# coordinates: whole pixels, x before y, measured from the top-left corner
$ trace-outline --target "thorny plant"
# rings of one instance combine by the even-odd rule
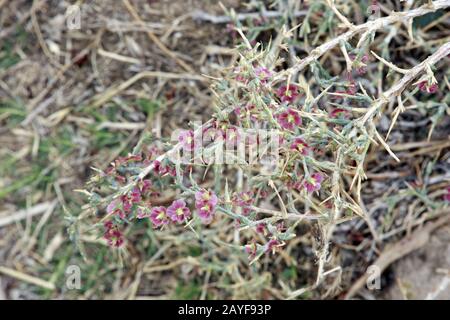
[[[216,79],[213,87],[215,113],[210,121],[177,134],[177,143],[163,143],[148,136],[142,139],[129,156],[117,158],[106,171],[100,171],[88,182],[88,190],[82,191],[89,196],[90,203],[83,218],[91,211],[102,217],[95,226],[110,245],[124,251],[127,244],[124,233],[128,224],[148,218],[155,229],[175,228],[179,225],[205,242],[208,236],[207,229],[223,228],[224,222],[235,227],[227,230],[236,234],[234,243],[215,242],[209,245],[229,248],[234,254],[247,253],[250,265],[256,263],[263,255],[281,252],[286,243],[295,237],[300,223],[314,224],[319,231],[316,235],[317,277],[311,288],[318,286],[328,274],[338,271],[339,267],[329,268],[330,243],[335,227],[342,222],[356,218],[367,219],[366,212],[360,207],[361,185],[366,176],[364,166],[369,147],[381,144],[394,159],[398,160],[375,126],[387,103],[397,102],[388,135],[401,112],[405,110],[403,95],[425,94],[431,95],[449,85],[438,83],[433,73],[435,65],[450,54],[450,41],[435,49],[433,54],[419,64],[409,69],[400,68],[368,49],[377,31],[399,21],[411,25],[412,19],[450,6],[450,1],[436,1],[427,3],[418,8],[370,20],[362,25],[353,25],[336,7],[333,0],[319,3],[328,7],[348,31],[321,45],[287,69],[281,55],[293,31],[283,28],[275,39],[266,47],[248,40],[237,22],[234,29],[244,40],[239,48],[240,58],[235,66],[225,71],[223,79]],[[365,90],[362,79],[376,63],[401,76],[390,88],[374,97]],[[346,62],[346,71],[343,77],[330,75],[318,60],[334,47],[339,47]],[[275,148],[270,151],[275,158],[266,157],[269,153],[260,135],[253,135],[248,132],[271,132]],[[216,161],[218,153],[234,160],[225,163]],[[307,80],[302,72],[308,67],[312,78]],[[235,176],[237,181],[234,187],[226,177]],[[307,32],[308,24],[306,18],[300,32]],[[342,177],[350,175],[352,183],[348,185]],[[167,205],[163,205],[174,193],[176,198]],[[448,106],[444,103],[441,107],[448,112]],[[182,153],[184,161],[176,161]],[[266,209],[269,202],[274,209]],[[293,297],[305,291],[299,290]]]

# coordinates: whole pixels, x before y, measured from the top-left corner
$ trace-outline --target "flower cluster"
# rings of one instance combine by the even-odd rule
[[[139,215],[136,217],[139,219],[149,218],[155,228],[164,226],[172,222],[177,223],[187,222],[192,215],[192,213],[184,199],[177,199],[172,202],[170,206],[166,207],[162,206],[153,207],[149,211]],[[199,217],[204,224],[207,224],[211,222],[214,216],[219,200],[215,193],[209,190],[200,190],[195,193],[195,208],[197,209],[197,213]]]

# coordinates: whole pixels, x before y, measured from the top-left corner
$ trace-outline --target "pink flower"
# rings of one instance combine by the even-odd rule
[[[155,174],[162,176],[168,174],[172,176],[176,176],[176,169],[167,165],[163,165],[160,161],[156,160],[152,163],[154,163],[154,170]]]
[[[158,207],[151,208],[150,219],[155,227],[158,227],[162,225],[165,225],[169,223],[169,219],[168,217],[166,208],[162,206]]]
[[[132,204],[133,203],[137,203],[141,201],[142,200],[141,196],[141,192],[139,188],[138,187],[134,187],[131,192],[130,195]]]
[[[204,204],[198,207],[197,206],[198,212],[198,214],[201,219],[203,223],[208,224],[211,222],[214,216],[215,212],[215,206],[214,206],[208,202]]]
[[[301,155],[307,155],[309,151],[309,147],[308,145],[302,138],[298,137],[296,138],[295,138],[290,147],[291,151],[292,150],[298,151]]]
[[[195,198],[196,200],[195,205],[199,216],[202,220],[206,224],[211,222],[213,218],[218,200],[218,198],[213,191],[202,190],[195,193]]]
[[[444,199],[445,201],[450,202],[450,187],[447,188],[447,192],[444,196]]]
[[[263,223],[259,223],[256,227],[256,232],[261,234],[265,234],[266,232],[266,225]]]
[[[249,191],[243,191],[234,196],[232,201],[234,205],[238,206],[238,207],[242,208],[242,215],[247,216],[252,212],[251,206],[254,200],[253,196],[253,192]]]
[[[124,238],[122,233],[114,223],[110,221],[106,221],[104,225],[105,229],[104,235],[103,236],[107,242],[109,246],[116,247],[121,247],[124,243]]]
[[[186,202],[182,199],[178,199],[180,200],[175,200],[167,209],[167,214],[173,222],[181,222],[185,220],[191,216],[191,213],[188,207],[186,207]]]
[[[125,213],[130,213],[131,210],[133,205],[132,200],[131,198],[126,195],[122,195],[120,199],[121,199],[122,203],[122,207]]]
[[[272,74],[267,68],[259,66],[255,68],[255,74],[261,81],[261,82],[265,83],[269,80],[272,75]]]
[[[107,214],[110,214],[118,216],[122,219],[125,219],[126,215],[122,209],[122,204],[121,199],[115,199],[110,202],[111,203],[106,207]]]
[[[218,202],[218,198],[215,194],[214,192],[207,190],[196,191],[195,195],[196,205],[197,203],[200,204],[209,203],[214,206],[216,206]]]
[[[289,85],[289,87],[285,86],[282,86],[277,89],[276,93],[282,102],[286,102],[291,103],[296,100],[299,95],[298,89],[297,87],[293,85]]]
[[[366,65],[369,60],[369,58],[367,54],[364,54],[359,61],[356,62],[356,70],[358,74],[362,75],[366,73],[367,72],[367,68]],[[356,57],[357,56],[352,54],[349,56],[352,61],[355,61]]]
[[[242,207],[250,206],[253,202],[253,192],[249,191],[244,191],[239,193],[234,201],[236,204]]]
[[[191,130],[183,130],[178,137],[178,140],[181,144],[183,149],[187,151],[192,151],[194,148],[194,132]]]
[[[145,194],[149,191],[152,186],[152,184],[151,180],[146,179],[139,182],[139,183],[141,194]]]
[[[320,173],[314,173],[304,181],[304,186],[307,190],[308,192],[312,192],[320,190],[321,186],[321,182],[322,182],[324,178],[322,174]]]
[[[418,87],[421,92],[428,93],[436,93],[438,89],[438,87],[436,83],[434,83],[430,85],[428,82],[429,81],[421,81],[418,85]]]
[[[113,199],[115,200],[112,200],[109,204],[106,209],[106,212],[109,214],[113,213],[115,211],[119,204],[119,200],[117,199]]]
[[[293,130],[297,126],[301,126],[302,122],[301,118],[296,110],[290,108],[278,115],[278,122],[284,129]]]

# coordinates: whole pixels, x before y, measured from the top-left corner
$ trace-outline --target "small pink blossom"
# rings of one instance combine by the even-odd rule
[[[213,206],[217,205],[218,201],[218,198],[214,192],[209,190],[202,190],[196,192],[195,195],[196,205],[197,203],[200,204],[209,203],[213,205]]]
[[[279,98],[282,102],[286,102],[291,103],[295,101],[300,94],[299,94],[297,86],[292,85],[287,86],[282,86],[277,89],[276,93]]]
[[[121,247],[124,243],[124,238],[122,233],[115,224],[111,221],[107,221],[104,225],[105,231],[103,236],[105,240],[106,240],[109,246],[116,247],[116,248]]]
[[[307,190],[308,192],[312,192],[320,190],[321,186],[321,183],[324,179],[323,175],[320,173],[314,173],[304,181],[304,186]]]
[[[183,130],[178,137],[178,140],[181,144],[183,149],[187,151],[191,151],[194,150],[194,132],[191,130]]]
[[[239,193],[238,194],[236,198],[235,197],[234,203],[242,207],[244,207],[252,205],[254,199],[253,196],[253,192],[249,191],[243,191]]]
[[[172,201],[174,202],[167,208],[167,214],[173,222],[181,222],[185,220],[191,216],[191,212],[187,206],[186,207],[186,203],[183,199],[179,199],[179,200]]]
[[[159,226],[168,224],[169,222],[169,217],[168,217],[166,208],[162,206],[158,207],[153,207],[151,210],[150,216],[149,217],[155,227],[159,227]]]
[[[142,200],[141,195],[141,191],[138,187],[134,187],[131,192],[130,195],[130,199],[132,203],[137,203],[141,201]]]
[[[218,198],[213,191],[202,190],[195,193],[195,206],[198,211],[198,215],[202,220],[206,224],[211,222],[215,213],[216,207],[218,203]]]
[[[171,176],[176,176],[176,169],[167,165],[163,165],[160,161],[156,160],[153,162],[154,168],[154,173],[160,176],[164,176],[164,175],[168,174]]]
[[[255,68],[255,74],[261,81],[261,82],[265,83],[271,78],[272,74],[267,68],[259,66]]]
[[[261,234],[265,234],[266,232],[266,225],[263,223],[259,223],[256,227],[256,232]]]
[[[126,195],[122,195],[120,198],[122,203],[122,207],[125,213],[130,213],[131,210],[133,205],[132,199],[128,196]]]
[[[420,81],[422,82],[418,83],[418,87],[421,92],[428,93],[435,93],[438,91],[438,87],[436,83],[430,84],[429,83],[429,82],[425,80],[426,81]]]
[[[147,179],[146,180],[142,180],[138,183],[141,193],[141,194],[145,194],[149,191],[152,186],[152,184],[151,180]]]
[[[123,209],[122,211],[122,204],[121,199],[115,199],[110,202],[106,209],[107,214],[115,215],[122,219],[124,219],[127,217]]]
[[[292,150],[298,151],[301,155],[307,155],[309,151],[309,146],[302,138],[298,137],[296,138],[295,138],[290,147],[291,151]]]
[[[300,116],[296,110],[289,108],[289,109],[285,111],[278,115],[277,119],[279,124],[285,129],[292,130],[297,126],[299,126],[303,123]]]
[[[355,64],[357,73],[360,75],[362,75],[366,73],[367,71],[367,65],[366,65],[369,60],[369,58],[367,54],[364,54],[361,58],[359,62],[358,60]],[[349,56],[352,61],[355,61],[357,56],[352,54]]]
[[[108,214],[112,214],[118,207],[119,203],[120,203],[118,199],[115,199],[111,201],[108,205],[106,209],[106,211]]]

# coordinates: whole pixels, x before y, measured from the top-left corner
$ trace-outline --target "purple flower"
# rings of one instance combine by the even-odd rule
[[[296,110],[289,108],[289,109],[285,111],[278,115],[278,122],[284,129],[293,130],[297,126],[301,126],[302,122],[301,118]]]
[[[312,192],[320,190],[321,186],[321,182],[322,182],[324,178],[322,174],[320,173],[314,173],[304,181],[304,186],[307,190],[308,192]]]
[[[277,89],[276,93],[282,102],[286,102],[291,103],[296,100],[299,95],[298,89],[297,87],[293,85],[289,85],[288,87],[286,86],[282,86]]]
[[[173,222],[181,222],[190,217],[191,213],[188,207],[186,207],[186,203],[183,199],[179,199],[179,200],[172,201],[174,202],[167,208],[167,214]]]
[[[184,150],[188,151],[192,151],[194,148],[194,134],[192,130],[183,130],[178,137],[178,140],[181,144]]]
[[[169,221],[166,208],[162,206],[158,207],[151,208],[150,219],[155,227],[158,227],[162,225],[165,225],[169,223]]]
[[[292,150],[298,151],[301,155],[307,155],[309,150],[309,146],[308,145],[302,138],[298,137],[296,138],[295,138],[290,147],[291,151]]]
[[[202,220],[206,224],[211,222],[213,218],[218,200],[218,198],[213,191],[202,190],[195,193],[195,198],[196,200],[195,205],[199,216]]]

